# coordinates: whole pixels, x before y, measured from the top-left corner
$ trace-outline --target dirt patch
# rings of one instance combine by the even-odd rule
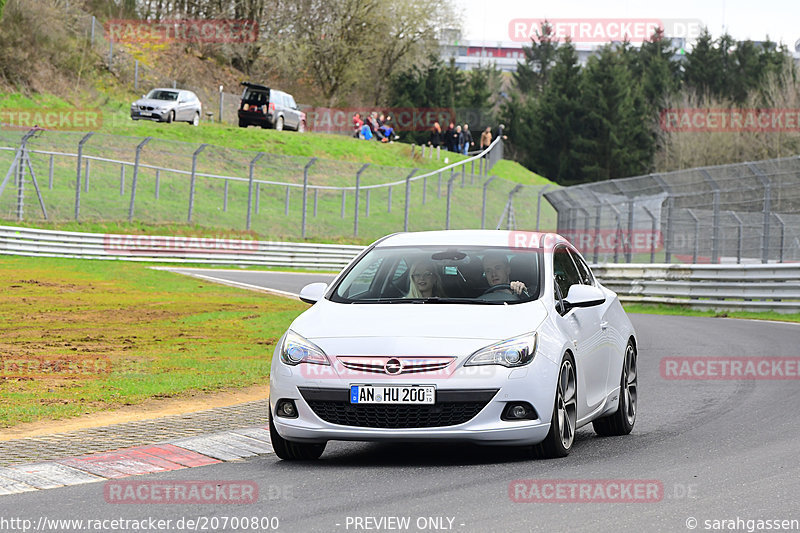
[[[0,441],[6,441],[15,439],[67,432],[75,430],[106,426],[120,423],[153,419],[165,416],[189,413],[221,407],[231,406],[254,401],[267,399],[269,395],[269,385],[259,385],[233,391],[229,390],[212,393],[206,393],[166,399],[152,399],[138,405],[124,407],[116,410],[93,413],[76,418],[56,421],[42,421],[20,424],[11,428],[0,429]]]

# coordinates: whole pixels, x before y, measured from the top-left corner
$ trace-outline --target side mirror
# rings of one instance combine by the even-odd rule
[[[320,282],[316,282],[307,285],[301,289],[299,297],[302,301],[310,304],[314,304],[322,298],[328,286],[326,283]]]
[[[576,284],[571,286],[564,302],[567,310],[578,307],[581,308],[599,305],[605,302],[605,295],[602,290],[596,287],[592,286]]]

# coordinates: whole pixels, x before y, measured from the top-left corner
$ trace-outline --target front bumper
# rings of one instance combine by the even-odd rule
[[[511,369],[499,366],[462,367],[446,378],[426,379],[424,373],[410,374],[390,379],[380,375],[359,373],[350,376],[311,380],[303,374],[303,365],[291,367],[279,361],[274,362],[270,382],[270,408],[272,420],[279,434],[287,440],[299,442],[324,442],[330,440],[357,441],[401,441],[405,442],[438,441],[460,441],[484,444],[511,445],[529,445],[541,442],[549,432],[554,400],[558,366],[540,354],[526,367]],[[332,413],[330,404],[324,412],[320,407],[318,399],[347,398],[351,384],[398,385],[434,385],[437,389],[437,404],[444,406],[440,401],[460,397],[463,402],[471,392],[477,401],[481,396],[486,400],[474,416],[470,415],[465,422],[448,425],[425,427],[367,427],[347,424],[346,420],[358,420],[358,425],[375,418],[371,416],[349,418],[343,413]],[[539,415],[535,420],[504,421],[500,417],[509,402],[529,402]],[[275,416],[276,402],[281,399],[293,399],[299,413],[295,419]],[[367,406],[352,406],[340,401],[338,409],[353,411]],[[424,420],[430,424],[430,418],[411,416],[415,420]]]
[[[157,121],[161,122],[166,121],[170,111],[147,111],[131,110],[130,116],[134,120],[150,120]]]

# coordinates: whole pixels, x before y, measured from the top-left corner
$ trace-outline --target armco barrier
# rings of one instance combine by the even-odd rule
[[[240,240],[209,238],[97,234],[44,230],[0,225],[0,254],[176,263],[258,265],[315,269],[340,270],[365,248],[361,246]],[[681,304],[700,309],[753,310],[757,311],[772,310],[785,313],[800,312],[800,264],[778,264],[724,265],[626,264],[602,264],[593,266],[594,273],[603,284],[618,293],[622,302]]]
[[[800,312],[800,263],[790,264],[725,265],[626,264],[603,264],[594,266],[593,271],[605,286],[618,293],[623,302],[682,304],[697,309],[716,309],[761,311],[772,310],[784,313]]]
[[[364,247],[360,246],[240,240],[220,238],[177,237],[80,233],[5,226],[0,226],[0,254],[15,255],[157,262],[206,264],[212,265],[225,264],[257,265],[330,270],[339,270],[348,264]]]

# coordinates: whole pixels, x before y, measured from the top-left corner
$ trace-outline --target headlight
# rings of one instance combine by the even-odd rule
[[[280,352],[281,360],[286,364],[294,366],[303,363],[330,365],[328,359],[323,350],[314,344],[291,330],[286,333]]]
[[[471,355],[464,366],[489,365],[501,365],[507,367],[516,367],[523,366],[531,362],[534,358],[537,344],[537,334],[534,332],[500,342],[486,347],[478,351]]]

